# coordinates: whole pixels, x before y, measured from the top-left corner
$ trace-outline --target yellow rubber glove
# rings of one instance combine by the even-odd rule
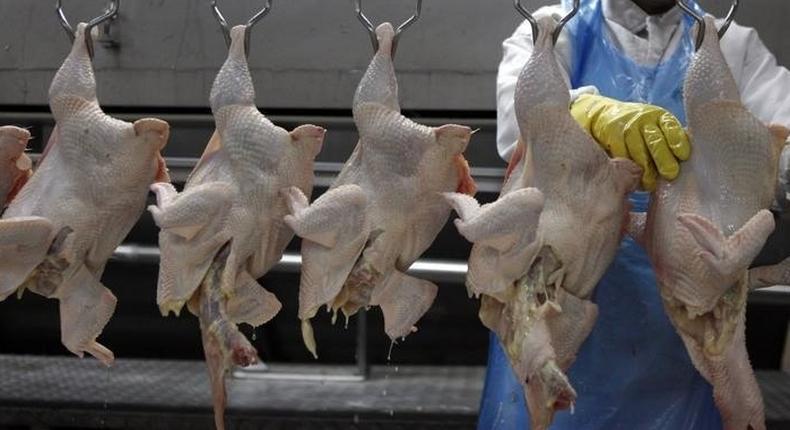
[[[604,150],[612,157],[629,158],[643,169],[642,186],[646,191],[654,191],[658,175],[668,180],[673,180],[679,175],[679,161],[686,161],[690,157],[691,148],[688,136],[675,116],[661,107],[638,103],[628,103],[598,95],[585,94],[578,97],[571,107],[571,113],[578,123],[589,132]]]

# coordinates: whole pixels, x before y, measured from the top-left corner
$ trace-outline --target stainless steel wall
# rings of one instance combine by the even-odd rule
[[[116,23],[121,47],[111,50],[97,45],[96,64],[100,101],[106,106],[168,107],[173,106],[205,107],[213,78],[226,53],[223,39],[208,7],[208,0],[122,0],[120,18]],[[371,56],[370,42],[353,15],[351,0],[275,0],[272,13],[253,30],[250,60],[260,106],[272,108],[349,108],[355,86]],[[494,110],[495,69],[500,57],[500,41],[513,31],[520,20],[509,0],[429,0],[424,3],[423,16],[402,38],[397,60],[404,109]],[[55,18],[52,0],[0,0],[0,105],[45,105],[48,85],[70,46]],[[790,64],[790,31],[783,29],[784,17],[790,16],[790,2],[783,0],[744,2],[738,21],[756,27],[783,64]],[[366,0],[365,4],[372,19],[400,20],[411,12],[413,0]],[[104,0],[65,0],[66,12],[73,21],[93,17],[104,7]],[[224,0],[223,9],[230,22],[239,22],[263,2],[255,0]],[[725,7],[721,1],[703,1],[720,15]],[[532,0],[525,2],[532,7],[551,2]]]

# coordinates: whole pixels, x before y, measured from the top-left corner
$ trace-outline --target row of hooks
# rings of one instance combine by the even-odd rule
[[[104,23],[104,33],[109,35],[109,23],[117,17],[120,4],[120,0],[110,0],[107,8],[104,13],[88,22],[85,31],[85,38],[89,55],[93,57],[93,44],[91,30],[98,25]],[[375,31],[375,27],[364,13],[362,7],[362,0],[355,0],[354,6],[357,17],[368,33],[374,50],[378,50],[378,41]],[[245,24],[247,28],[244,41],[245,53],[249,54],[250,36],[250,29],[270,12],[273,0],[265,0],[263,8],[254,14]],[[692,16],[699,26],[697,34],[696,47],[699,48],[704,37],[706,24],[703,18],[683,0],[676,0],[679,7]],[[416,6],[413,14],[396,28],[392,49],[394,54],[401,33],[417,21],[420,17],[422,6],[422,0],[416,0]],[[227,45],[231,44],[230,27],[219,8],[218,0],[209,0],[212,11],[221,28]],[[580,0],[573,0],[573,6],[571,11],[563,17],[554,30],[552,37],[554,43],[556,43],[563,28],[577,13],[580,8]],[[533,15],[522,5],[521,0],[514,0],[514,5],[517,11],[531,24],[533,40],[537,40],[539,30],[537,22]],[[62,0],[56,0],[56,12],[61,25],[73,42],[75,35],[74,29],[68,21],[63,11]],[[732,4],[724,23],[718,31],[719,39],[723,36],[732,22],[739,5],[739,0],[733,0]]]
[[[89,21],[85,29],[85,37],[88,53],[92,59],[94,53],[93,42],[91,33],[92,29],[102,23],[106,24],[105,33],[109,35],[109,22],[117,17],[120,5],[120,0],[110,0],[108,7],[103,14]],[[273,0],[265,0],[263,7],[245,22],[248,31],[245,32],[245,52],[249,54],[250,38],[250,29],[270,12]],[[378,40],[375,33],[375,27],[362,10],[362,0],[355,0],[355,11],[358,18],[369,34],[374,50],[378,50]],[[217,0],[210,0],[209,4],[213,14],[221,28],[226,43],[229,47],[231,42],[230,31],[231,27],[220,10]],[[393,54],[396,48],[398,40],[402,32],[419,19],[422,7],[422,0],[416,0],[415,12],[396,28],[395,37],[393,43]],[[56,0],[56,12],[60,23],[73,43],[75,37],[75,31],[63,12],[62,0]]]

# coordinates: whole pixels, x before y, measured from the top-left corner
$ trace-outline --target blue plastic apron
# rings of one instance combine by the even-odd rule
[[[683,345],[664,312],[653,272],[644,250],[631,239],[625,238],[616,257],[597,287],[592,300],[599,305],[599,317],[593,330],[583,345],[574,364],[569,371],[569,378],[578,395],[574,413],[563,411],[556,413],[552,429],[721,429],[721,419],[713,401],[712,388],[694,368]],[[682,98],[682,85],[693,48],[691,19],[685,16],[678,30],[686,33],[681,44],[670,57],[653,67],[638,65],[618,50],[608,38],[600,0],[582,0],[582,8],[565,30],[571,33],[572,57],[571,81],[574,88],[593,84],[603,95],[621,100],[654,104],[667,108],[685,124],[685,115]],[[516,380],[507,357],[494,334],[490,338],[489,360],[478,425],[481,430],[526,429],[529,424],[522,386]],[[647,211],[648,193],[635,193],[630,197],[634,211]],[[571,9],[568,0],[563,0],[566,10]]]

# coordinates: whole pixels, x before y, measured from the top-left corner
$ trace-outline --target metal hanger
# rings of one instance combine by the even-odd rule
[[[116,18],[118,13],[120,0],[110,0],[109,5],[105,13],[89,21],[86,26],[84,34],[87,49],[90,58],[93,58],[94,54],[93,42],[91,32],[94,27],[102,23]],[[56,0],[56,13],[59,20],[60,24],[66,32],[73,44],[76,36],[75,31],[67,19],[63,11],[62,4],[62,0]]]
[[[677,4],[681,9],[692,17],[698,23],[698,31],[694,48],[699,49],[703,42],[706,29],[706,24],[703,17],[701,16],[683,0],[677,0]],[[718,36],[720,40],[729,28],[734,19],[735,14],[739,6],[739,0],[733,0],[733,2],[722,26],[718,31]]]
[[[378,51],[379,43],[375,31],[375,27],[363,12],[362,9],[362,0],[355,0],[355,10],[358,20],[363,24],[369,35],[374,51]],[[401,33],[406,29],[417,21],[421,14],[422,0],[417,0],[414,14],[396,28],[392,48],[393,56],[396,50]]]
[[[262,9],[257,12],[249,19],[245,25],[246,28],[244,41],[245,55],[249,57],[250,37],[250,31],[252,27],[270,12],[272,5],[272,0],[266,0]],[[211,0],[210,3],[212,11],[222,30],[227,46],[230,47],[231,42],[230,27],[219,9],[217,0]]]
[[[574,0],[572,10],[559,21],[552,34],[552,38],[553,44],[556,44],[560,34],[565,25],[577,14],[580,8],[580,0]],[[531,25],[534,44],[537,40],[539,30],[540,32],[537,21],[531,13],[521,4],[521,0],[514,0],[514,5],[517,10]]]

